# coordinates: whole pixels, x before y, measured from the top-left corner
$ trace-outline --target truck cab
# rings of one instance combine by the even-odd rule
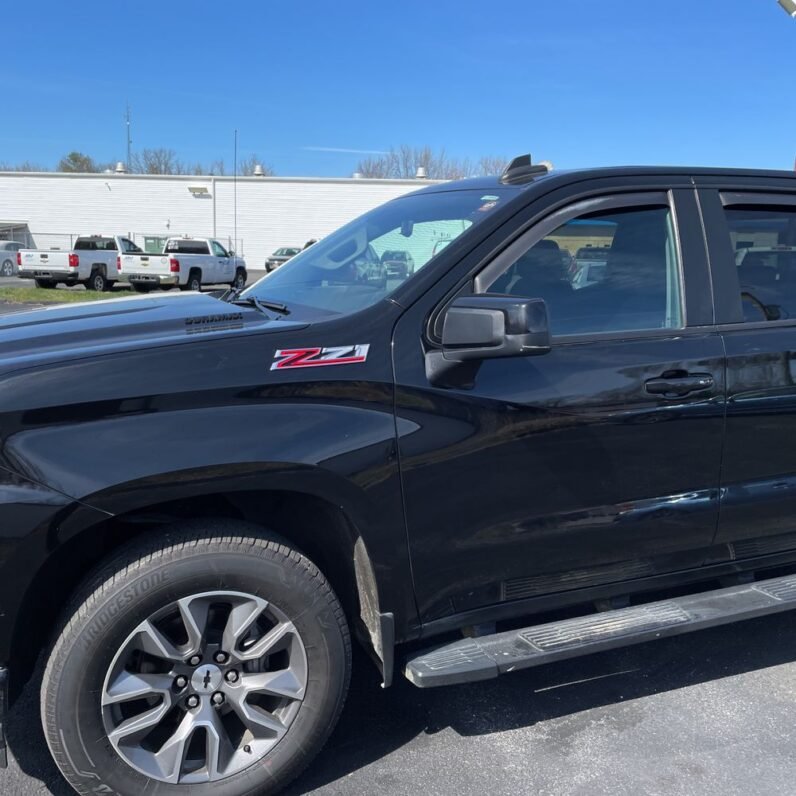
[[[21,249],[17,254],[18,272],[19,277],[34,279],[37,287],[52,288],[60,284],[70,285],[83,284],[89,289],[99,291],[108,291],[118,278],[117,271],[117,257],[142,251],[131,239],[118,235],[114,236],[93,235],[78,237],[70,251]]]
[[[131,284],[137,292],[147,292],[152,289],[178,287],[184,290],[200,290],[203,285],[218,285],[223,284],[241,288],[246,284],[246,264],[244,260],[225,248],[219,240],[212,238],[191,238],[187,236],[168,238],[161,255],[141,253],[121,255],[118,264],[119,278]]]

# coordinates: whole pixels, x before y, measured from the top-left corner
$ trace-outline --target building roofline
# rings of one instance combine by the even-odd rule
[[[246,183],[315,183],[338,184],[395,185],[420,186],[430,184],[437,184],[445,181],[428,179],[386,179],[342,177],[306,177],[238,175],[236,179],[233,175],[177,175],[114,173],[97,172],[90,173],[56,172],[0,171],[0,176],[20,178],[29,177],[42,177],[64,179],[113,180],[169,180],[177,182],[231,182],[236,181]]]

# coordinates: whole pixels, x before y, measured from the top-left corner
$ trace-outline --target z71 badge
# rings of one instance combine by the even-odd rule
[[[300,348],[276,350],[270,370],[317,367],[361,363],[366,361],[369,348],[369,344],[357,345],[318,348]]]

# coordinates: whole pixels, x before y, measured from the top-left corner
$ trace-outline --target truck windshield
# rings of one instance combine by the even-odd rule
[[[502,187],[488,190],[466,190],[416,194],[396,199],[369,212],[296,255],[283,266],[264,277],[241,294],[279,302],[289,307],[293,317],[303,315],[349,314],[371,305],[392,293],[402,282],[427,265],[448,243],[485,218],[501,203],[505,203],[515,192]],[[387,270],[384,259],[385,252],[401,250],[412,268]]]

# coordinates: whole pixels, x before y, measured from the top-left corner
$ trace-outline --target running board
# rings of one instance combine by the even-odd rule
[[[796,574],[661,601],[474,638],[468,638],[409,656],[405,666],[405,676],[416,686],[425,688],[490,679],[509,672],[596,652],[675,635],[796,608]]]

